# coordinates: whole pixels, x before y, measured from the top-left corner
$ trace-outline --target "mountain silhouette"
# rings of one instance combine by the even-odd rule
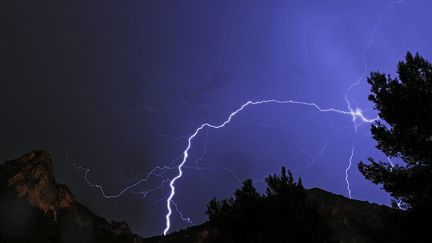
[[[174,242],[178,243],[189,242],[294,242],[334,242],[349,243],[392,242],[401,242],[403,231],[400,230],[400,216],[405,212],[386,206],[347,198],[343,196],[334,194],[318,188],[303,189],[301,183],[295,185],[294,190],[301,189],[299,194],[288,192],[290,198],[297,197],[292,204],[291,199],[276,198],[263,195],[255,201],[249,197],[249,206],[236,203],[239,199],[239,191],[244,193],[253,191],[244,186],[236,191],[236,197],[220,201],[221,217],[216,223],[212,223],[212,219],[204,224],[175,232],[167,236],[159,236],[151,238],[149,242],[160,243]],[[329,226],[330,232],[319,233],[320,238],[311,237],[308,233],[316,234],[320,230],[325,229]],[[304,200],[297,196],[304,195]],[[285,209],[289,206],[293,209]],[[280,201],[275,203],[274,200]]]
[[[210,222],[178,231],[165,236],[157,236],[145,239],[131,232],[126,222],[109,222],[105,219],[95,214],[77,201],[67,186],[56,182],[53,172],[52,161],[49,154],[44,151],[33,151],[23,156],[0,164],[0,242],[17,243],[31,242],[36,243],[70,243],[74,242],[85,243],[98,242],[117,243],[182,243],[215,242],[213,236],[220,234],[220,230]],[[307,199],[316,203],[319,216],[325,219],[332,231],[336,242],[396,242],[400,233],[395,226],[397,222],[392,220],[400,211],[389,207],[364,201],[354,200],[316,188],[305,190]],[[264,242],[281,242],[272,240],[271,236]],[[274,226],[271,221],[266,222],[270,228]],[[287,235],[287,240],[283,242],[292,242]],[[263,242],[261,239],[252,242]]]
[[[132,233],[125,222],[108,222],[103,218],[98,216],[77,201],[66,185],[58,184],[54,177],[51,157],[46,151],[34,151],[17,159],[0,163],[0,242],[17,243],[25,242],[40,243],[77,243],[103,242],[130,243],[138,243],[143,242],[142,238]]]

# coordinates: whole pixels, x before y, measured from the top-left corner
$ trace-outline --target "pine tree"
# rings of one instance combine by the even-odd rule
[[[405,61],[398,64],[398,79],[378,72],[372,73],[368,79],[372,93],[368,98],[374,103],[380,119],[373,124],[371,130],[373,137],[377,142],[377,148],[384,152],[387,156],[399,158],[406,164],[393,166],[387,161],[379,161],[369,158],[370,164],[360,162],[358,166],[363,175],[374,183],[379,184],[396,199],[401,202],[403,207],[410,210],[422,210],[428,208],[432,205],[432,65],[418,54],[414,56],[408,52]]]

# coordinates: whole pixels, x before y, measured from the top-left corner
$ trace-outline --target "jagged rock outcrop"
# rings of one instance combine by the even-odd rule
[[[25,242],[68,242],[91,243],[96,242],[142,243],[142,238],[132,233],[128,225],[124,222],[108,222],[103,218],[96,215],[77,201],[66,185],[58,184],[53,176],[52,161],[48,153],[43,151],[34,151],[17,159],[0,163],[0,242],[20,243]]]

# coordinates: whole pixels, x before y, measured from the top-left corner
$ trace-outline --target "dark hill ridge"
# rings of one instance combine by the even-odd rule
[[[319,213],[328,219],[338,242],[345,243],[359,243],[382,242],[396,242],[402,232],[395,230],[395,225],[397,220],[395,217],[400,211],[394,209],[386,206],[368,202],[350,199],[343,196],[331,193],[318,188],[307,189],[307,197],[318,202],[319,208]],[[198,242],[214,242],[209,239],[209,235],[218,234],[217,230],[213,228],[207,221],[206,223],[175,232],[165,237],[159,236],[150,238],[148,242],[166,243],[171,242],[175,243]]]
[[[0,163],[0,242],[18,243],[31,242],[62,243],[77,242],[81,243],[100,242],[136,243],[149,242],[173,242],[177,243],[212,242],[210,236],[218,233],[218,230],[214,228],[207,222],[201,225],[175,232],[165,237],[160,236],[144,239],[131,232],[128,225],[124,222],[108,222],[103,218],[96,215],[77,201],[66,185],[58,184],[53,176],[52,161],[48,153],[43,151],[34,151],[17,159]],[[348,199],[342,196],[333,194],[317,188],[307,190],[307,197],[317,202],[319,206],[319,213],[328,219],[339,242],[394,242],[400,232],[392,231],[394,222],[389,221],[398,211],[388,207],[368,202]]]
[[[82,243],[99,242],[130,242],[137,243],[142,242],[141,238],[131,232],[128,225],[124,222],[113,222],[109,223],[103,218],[96,215],[77,201],[66,185],[58,184],[53,176],[52,161],[48,153],[43,151],[34,151],[17,159],[5,162],[0,164],[0,242],[78,242]]]
[[[390,220],[400,211],[383,205],[380,205],[366,201],[355,200],[331,193],[318,188],[312,188],[307,191],[307,196],[312,199],[318,202],[320,214],[328,218],[335,234],[340,241],[341,242],[394,242],[389,239],[394,239],[400,232],[396,231],[392,226],[396,223]]]

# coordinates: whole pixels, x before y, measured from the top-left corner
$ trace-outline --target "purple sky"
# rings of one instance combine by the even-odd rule
[[[232,112],[248,100],[287,99],[316,103],[320,106],[348,110],[344,98],[347,88],[364,73],[366,59],[368,72],[377,70],[394,75],[397,62],[403,59],[407,51],[416,52],[432,60],[431,2],[427,0],[405,0],[399,3],[387,0],[347,1],[157,1],[153,0],[143,1],[27,1],[18,0],[1,2],[0,75],[0,106],[2,113],[0,125],[0,157],[2,161],[16,157],[33,149],[44,149],[52,153],[57,179],[69,186],[80,201],[97,213],[113,220],[127,220],[134,231],[145,236],[160,234],[165,226],[166,201],[169,191],[168,185],[144,197],[138,193],[160,185],[162,177],[155,177],[115,199],[105,199],[98,190],[86,185],[82,171],[76,171],[73,163],[91,169],[89,180],[102,186],[108,194],[117,194],[120,190],[146,175],[154,166],[170,164],[187,147],[187,139],[203,122],[220,123]],[[350,117],[333,113],[318,113],[313,108],[291,104],[281,105],[252,106],[238,115],[228,127],[218,130],[204,130],[193,142],[183,177],[176,183],[177,193],[174,199],[185,216],[197,223],[204,222],[206,203],[213,197],[221,198],[231,195],[242,179],[251,178],[259,180],[285,166],[301,177],[307,187],[316,187],[347,196],[345,173],[353,144],[355,151],[349,176],[353,198],[389,204],[389,196],[364,178],[357,170],[357,162],[371,156],[380,159],[386,159],[375,147],[369,131],[370,124],[361,124],[356,134]],[[367,99],[369,88],[364,77],[348,94],[354,108],[361,108],[370,118],[376,115]],[[174,230],[188,226],[175,212],[172,217]],[[172,170],[161,175],[165,180],[175,176]],[[193,169],[196,164],[202,169]]]

